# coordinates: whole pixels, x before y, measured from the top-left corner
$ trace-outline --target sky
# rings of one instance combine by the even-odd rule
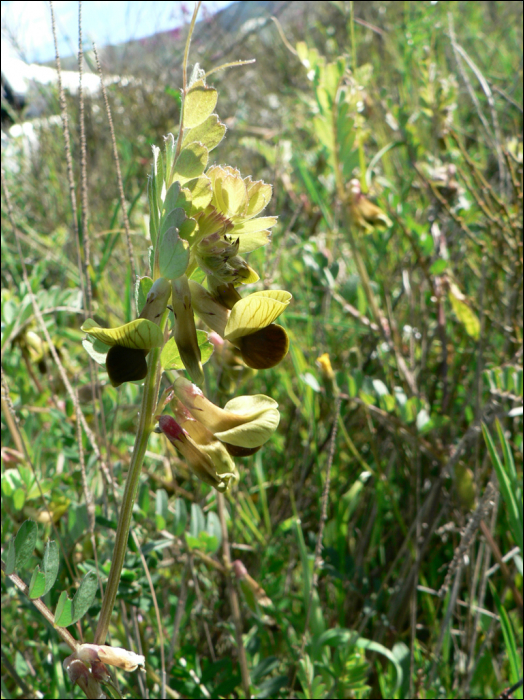
[[[99,47],[109,44],[115,44],[152,35],[158,32],[175,28],[190,20],[195,2],[142,1],[138,0],[114,1],[92,0],[82,3],[82,20],[84,48],[91,49],[93,40]],[[41,62],[53,60],[55,55],[51,29],[49,4],[43,0],[13,0],[1,2],[2,36],[2,54],[13,51],[13,43],[19,47],[23,58],[29,62]],[[60,55],[66,57],[77,53],[78,43],[78,1],[55,0],[54,5]],[[199,17],[203,16],[206,11],[212,13],[231,4],[231,0],[223,1],[203,1]]]

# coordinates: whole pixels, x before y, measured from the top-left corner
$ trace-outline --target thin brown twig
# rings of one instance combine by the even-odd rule
[[[93,49],[100,80],[101,88],[109,124],[113,153],[113,157],[115,164],[119,194],[124,226],[126,237],[127,248],[129,263],[132,275],[133,286],[136,279],[136,267],[135,267],[133,246],[131,241],[129,220],[126,207],[123,183],[117,146],[113,120],[106,89],[104,82],[102,69],[97,50],[95,44],[93,44]]]
[[[91,241],[89,229],[89,219],[87,173],[87,150],[85,124],[85,107],[83,87],[83,44],[82,21],[82,2],[79,2],[79,13],[78,22],[79,32],[78,55],[79,77],[79,116],[80,138],[80,176],[81,210],[82,237],[84,248],[84,267],[79,269],[81,279],[85,281],[85,287],[84,310],[90,315],[92,315],[91,307],[92,297],[91,279],[88,273],[91,257]]]
[[[72,211],[72,224],[74,233],[77,256],[77,265],[80,277],[80,284],[84,306],[86,309],[86,292],[82,272],[83,268],[82,261],[82,252],[78,225],[77,206],[73,165],[67,108],[65,96],[62,81],[61,65],[57,39],[56,25],[53,2],[51,0],[50,5],[52,31],[55,51],[55,56],[58,84],[58,89],[63,132],[65,144],[64,145],[64,152],[66,160],[68,185]]]
[[[306,615],[299,654],[299,661],[304,656],[311,613],[314,593],[318,585],[319,572],[322,561],[321,556],[323,544],[323,535],[325,524],[327,520],[327,513],[331,480],[331,470],[335,452],[338,424],[341,402],[341,395],[339,394],[336,399],[334,414],[334,419],[330,442],[330,447],[327,461],[324,487],[321,502],[321,513],[314,557],[313,572],[306,611]],[[296,677],[297,669],[295,665],[294,677],[290,687],[293,689]]]

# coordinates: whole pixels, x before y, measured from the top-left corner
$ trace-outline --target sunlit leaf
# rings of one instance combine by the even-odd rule
[[[45,574],[41,571],[38,565],[33,572],[29,586],[29,599],[36,599],[44,595],[45,587]]]
[[[220,122],[216,114],[211,114],[203,123],[187,131],[184,136],[182,144],[184,146],[194,142],[200,142],[210,151],[214,149],[222,140],[226,132],[226,125]]]
[[[213,88],[206,86],[203,80],[198,80],[191,86],[186,95],[184,101],[183,123],[185,128],[191,128],[196,127],[204,122],[212,113],[215,108],[218,97],[217,91]]]
[[[466,302],[466,298],[455,284],[451,283],[449,289],[448,296],[454,312],[457,318],[464,327],[467,334],[475,340],[478,340],[480,332],[480,321],[474,312]]]
[[[247,220],[243,220],[235,224],[229,235],[234,236],[258,232],[270,228],[276,224],[278,217],[260,217]]]
[[[162,351],[160,359],[163,370],[184,370],[184,365],[180,356],[180,352],[173,337],[165,345]],[[204,365],[213,354],[214,348],[213,344],[208,339],[208,335],[205,331],[197,330],[197,339],[201,355],[201,361]]]
[[[60,596],[55,612],[55,625],[59,627],[66,627],[72,624],[73,621],[72,616],[72,601],[68,597],[66,591],[63,591]]]
[[[174,179],[179,181],[183,184],[192,179],[197,178],[202,175],[207,165],[209,154],[207,149],[203,144],[196,142],[188,145],[181,151],[175,165],[174,175]]]
[[[238,236],[239,242],[239,246],[238,253],[241,254],[249,253],[258,248],[267,245],[271,239],[271,232],[268,230],[262,230],[254,233],[244,233]]]

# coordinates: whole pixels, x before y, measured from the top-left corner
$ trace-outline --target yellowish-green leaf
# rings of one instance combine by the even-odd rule
[[[309,55],[309,51],[308,47],[306,43],[302,41],[296,43],[296,49],[299,59],[305,66],[307,61],[307,67],[309,67],[309,61],[308,57]]]
[[[194,142],[200,142],[210,151],[214,149],[222,140],[227,130],[226,125],[220,122],[216,114],[211,114],[203,123],[187,131],[184,136],[182,144],[184,146]]]
[[[193,128],[203,123],[214,111],[217,101],[217,91],[213,88],[206,86],[203,80],[198,80],[192,85],[184,99],[184,115],[183,122],[184,128]]]
[[[171,338],[165,345],[162,351],[160,359],[163,370],[184,370],[184,365],[174,338]],[[208,339],[208,333],[201,330],[197,330],[197,340],[201,355],[201,361],[204,365],[213,354],[214,348],[213,344]]]
[[[322,117],[315,117],[313,120],[314,129],[317,136],[321,143],[331,152],[334,150],[335,144],[333,131],[329,122]]]
[[[93,319],[87,319],[80,329],[109,346],[118,345],[122,347],[137,349],[149,350],[155,347],[161,347],[163,340],[163,334],[158,325],[146,319],[137,319],[120,327],[108,329],[99,327]]]
[[[206,147],[200,143],[196,142],[190,144],[182,149],[175,165],[174,175],[173,179],[179,181],[183,184],[190,180],[198,177],[203,174],[208,162],[209,153]]]
[[[448,294],[451,305],[456,316],[459,321],[464,327],[467,334],[475,340],[478,340],[480,332],[480,323],[478,318],[474,312],[465,301],[465,297],[456,285],[451,282]]]

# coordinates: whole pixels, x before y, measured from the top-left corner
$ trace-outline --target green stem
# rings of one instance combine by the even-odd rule
[[[133,506],[136,497],[141,470],[149,436],[153,426],[153,415],[156,405],[160,374],[160,364],[159,360],[161,348],[155,348],[149,353],[148,373],[145,381],[137,431],[133,453],[125,487],[116,535],[112,561],[101,611],[94,639],[94,644],[104,644],[108,633],[111,616],[115,603],[126,552],[132,517]],[[167,319],[167,311],[163,317],[160,327],[163,328]]]
[[[354,73],[356,69],[356,49],[354,27],[354,4],[351,0],[349,4],[350,14],[350,26],[351,48],[351,52],[352,64],[351,69]]]

